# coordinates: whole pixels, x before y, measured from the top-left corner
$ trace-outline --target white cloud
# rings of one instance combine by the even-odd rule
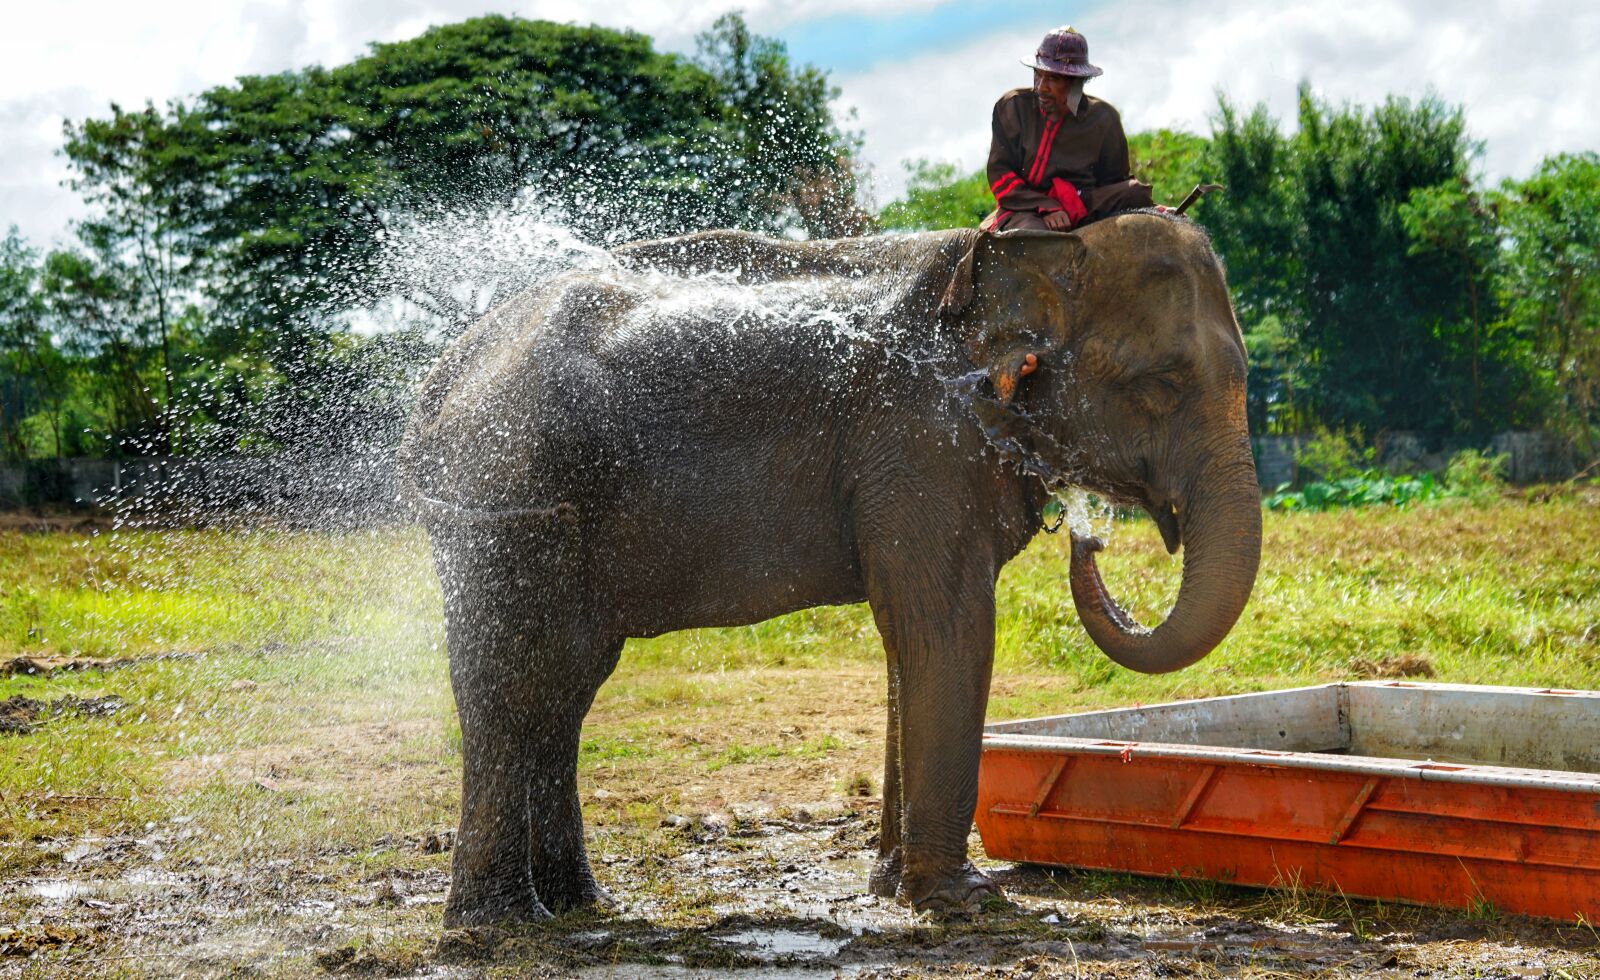
[[[232,3],[209,0],[160,0],[156,5],[103,0],[64,6],[41,3],[8,5],[0,41],[0,230],[14,222],[39,246],[64,237],[69,221],[83,213],[76,195],[59,185],[67,170],[57,155],[63,119],[103,115],[110,101],[133,106],[188,96],[246,74],[271,73],[317,63],[332,66],[362,54],[368,44],[415,37],[428,27],[487,13],[630,28],[654,36],[661,48],[690,52],[694,36],[731,9],[743,9],[753,29],[768,34],[794,23],[867,7],[882,13],[934,6],[941,0],[802,0],[793,3],[776,0],[624,0],[599,6],[588,0],[256,0]]]
[[[1600,149],[1600,115],[1592,107],[1600,82],[1600,4],[1575,4],[1553,0],[1463,0],[1450,6],[1377,0],[1306,0],[1293,4],[1232,0],[1195,4],[1163,0],[1125,0],[1073,18],[1090,41],[1091,59],[1107,72],[1089,90],[1119,107],[1129,132],[1163,126],[1207,133],[1219,89],[1238,105],[1264,102],[1286,124],[1292,124],[1298,82],[1307,77],[1322,98],[1373,104],[1392,94],[1416,98],[1433,91],[1449,103],[1464,105],[1471,134],[1488,145],[1481,169],[1490,179],[1527,175],[1542,157],[1558,152]],[[1017,60],[1030,53],[1047,24],[1036,31],[995,34],[961,47],[839,78],[842,105],[857,108],[880,203],[904,190],[903,159],[926,156],[977,168],[987,156],[989,111],[997,95],[1030,79]]]

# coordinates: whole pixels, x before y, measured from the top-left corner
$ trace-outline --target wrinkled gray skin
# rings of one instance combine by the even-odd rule
[[[1046,497],[1041,471],[1151,511],[1171,551],[1186,547],[1182,591],[1168,620],[1152,631],[1133,623],[1107,594],[1092,561],[1098,542],[1075,540],[1070,582],[1086,630],[1114,660],[1142,671],[1173,670],[1203,657],[1236,621],[1253,585],[1259,552],[1260,510],[1244,415],[1245,355],[1219,266],[1202,232],[1182,219],[1130,213],[1069,234],[959,232],[798,244],[723,232],[619,248],[622,270],[570,273],[491,313],[447,352],[425,387],[402,452],[403,471],[429,530],[444,592],[450,671],[464,741],[463,803],[445,919],[447,927],[533,919],[607,900],[587,862],[575,774],[581,722],[628,637],[754,622],[809,606],[869,601],[887,653],[889,703],[881,855],[869,887],[922,908],[955,907],[998,890],[966,857],[993,649],[995,577],[1037,531]],[[809,316],[765,318],[715,299],[713,289],[661,276],[732,269],[748,292],[779,308],[820,296],[848,314],[843,330]]]

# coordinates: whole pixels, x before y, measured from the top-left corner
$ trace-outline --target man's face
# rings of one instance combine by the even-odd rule
[[[1042,71],[1034,69],[1034,89],[1039,97],[1041,106],[1047,115],[1054,118],[1066,115],[1069,107],[1068,97],[1072,81],[1066,76]]]

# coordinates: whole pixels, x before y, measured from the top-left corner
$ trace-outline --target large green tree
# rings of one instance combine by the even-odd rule
[[[1466,178],[1473,150],[1461,111],[1430,99],[1415,103],[1393,98],[1370,112],[1354,106],[1332,106],[1313,97],[1307,85],[1301,91],[1295,151],[1298,267],[1294,284],[1301,315],[1295,325],[1298,340],[1318,355],[1308,368],[1320,415],[1332,425],[1360,425],[1369,432],[1389,428],[1447,430],[1458,415],[1446,389],[1451,351],[1434,333],[1439,312],[1457,308],[1464,290],[1449,256],[1414,253],[1399,210],[1414,190]]]
[[[391,242],[446,214],[522,206],[547,214],[593,241],[608,242],[716,226],[836,232],[850,203],[849,140],[832,125],[825,77],[811,68],[793,69],[780,45],[751,35],[737,17],[723,18],[703,40],[700,63],[654,50],[648,37],[636,33],[491,16],[431,29],[415,39],[378,46],[346,66],[248,78],[204,94],[195,110],[206,118],[217,204],[208,227],[221,306],[242,322],[316,334],[328,315],[398,291],[448,324],[460,325],[496,294],[494,281],[464,302],[458,288],[468,269],[442,279],[414,273],[398,283],[385,266]]]
[[[1295,135],[1284,135],[1262,106],[1247,114],[1222,101],[1211,144],[1212,171],[1229,189],[1197,210],[1227,263],[1241,321],[1248,333],[1273,318],[1288,341],[1288,358],[1253,387],[1253,408],[1260,414],[1289,415],[1295,428],[1314,420],[1336,427],[1482,432],[1514,421],[1509,400],[1483,398],[1485,389],[1513,384],[1517,358],[1485,330],[1490,317],[1486,285],[1493,253],[1492,221],[1471,185],[1469,167],[1477,148],[1467,135],[1461,110],[1431,98],[1416,102],[1392,98],[1374,109],[1325,103],[1301,86]]]
[[[1497,326],[1524,341],[1540,381],[1535,395],[1545,402],[1544,420],[1568,433],[1590,457],[1600,455],[1600,153],[1563,154],[1546,160],[1529,180],[1506,182],[1498,207],[1506,243],[1497,270],[1496,289],[1504,314]],[[1515,401],[1528,396],[1522,389],[1503,393]]]
[[[751,34],[739,17],[730,14],[702,38],[696,59],[657,51],[638,33],[491,16],[431,29],[409,41],[377,45],[349,64],[246,77],[160,110],[151,106],[67,124],[63,151],[93,216],[77,226],[79,244],[34,265],[35,283],[55,326],[45,335],[92,369],[105,426],[115,442],[169,452],[192,423],[255,416],[273,444],[295,436],[292,414],[359,390],[366,370],[374,391],[397,393],[395,350],[426,359],[426,345],[409,333],[403,342],[337,338],[353,323],[383,315],[449,334],[541,270],[529,261],[528,227],[544,218],[594,245],[723,225],[781,233],[844,234],[867,228],[854,204],[854,138],[834,125],[825,73],[791,63],[782,44]]]

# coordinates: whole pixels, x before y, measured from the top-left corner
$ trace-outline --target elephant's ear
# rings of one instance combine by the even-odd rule
[[[1016,396],[1029,369],[1028,354],[1042,356],[1065,345],[1069,336],[1071,315],[1087,257],[1087,248],[1077,235],[1044,231],[981,233],[955,267],[941,305],[941,315],[961,317],[965,328],[964,346],[971,362],[986,372],[998,400],[1007,404]]]
[[[955,264],[943,293],[938,311],[940,317],[951,317],[958,316],[966,311],[975,297],[974,270],[977,252],[990,233],[980,232],[972,236],[970,243],[961,253]]]

